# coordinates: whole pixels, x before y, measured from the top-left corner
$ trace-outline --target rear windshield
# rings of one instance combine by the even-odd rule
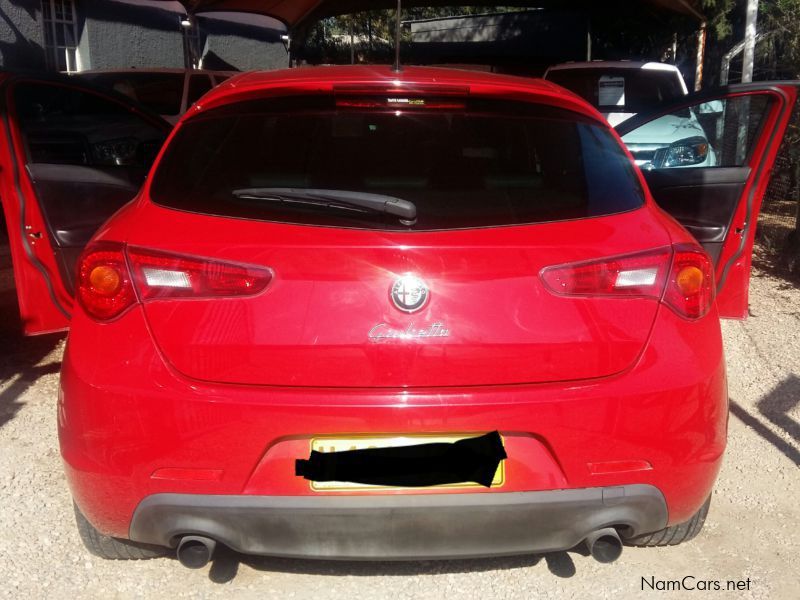
[[[155,174],[151,188],[151,200],[166,207],[206,214],[311,225],[402,230],[435,230],[510,225],[585,218],[628,211],[643,205],[643,195],[631,162],[606,127],[571,112],[538,105],[470,100],[462,105],[419,101],[410,110],[363,108],[371,102],[338,102],[331,97],[304,98],[239,103],[184,123],[169,146]],[[348,199],[366,196],[413,203],[416,210],[416,220],[347,205]]]
[[[614,112],[637,113],[645,111],[667,101],[678,99],[685,95],[678,74],[672,70],[592,68],[568,69],[550,71],[547,75],[547,79],[579,95],[602,112]]]

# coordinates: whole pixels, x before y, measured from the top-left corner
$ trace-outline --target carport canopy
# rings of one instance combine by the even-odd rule
[[[244,12],[269,16],[283,22],[290,31],[301,24],[322,18],[371,10],[395,8],[398,0],[180,0],[189,14],[194,14],[218,11]],[[591,11],[624,11],[636,2],[620,0],[515,0],[511,5],[522,8],[573,8]],[[704,21],[704,17],[697,8],[698,0],[639,0],[640,4],[651,5],[654,9],[693,17],[699,21]],[[434,6],[454,6],[453,0],[403,0],[403,7]],[[472,0],[462,3],[466,6],[496,6],[497,3],[484,0]]]

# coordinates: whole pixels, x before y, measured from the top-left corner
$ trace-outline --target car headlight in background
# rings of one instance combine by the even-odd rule
[[[653,161],[654,168],[685,167],[704,163],[708,157],[709,153],[709,145],[708,140],[700,136],[695,136],[674,142],[669,146],[657,151]]]
[[[136,164],[137,160],[138,140],[134,138],[119,138],[94,144],[93,149],[95,160],[98,164],[107,165],[126,166]]]

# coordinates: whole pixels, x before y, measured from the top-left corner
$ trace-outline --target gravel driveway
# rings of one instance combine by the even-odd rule
[[[669,580],[682,580],[699,588],[704,580],[719,581],[723,590],[717,596],[743,598],[800,598],[800,374],[800,290],[772,276],[756,273],[752,283],[751,318],[746,322],[724,322],[732,407],[729,448],[704,532],[693,542],[681,547],[654,549],[627,548],[617,563],[603,566],[578,551],[512,558],[442,562],[385,563],[319,562],[244,557],[222,551],[206,569],[191,572],[171,558],[144,562],[107,562],[87,555],[78,538],[57,447],[55,413],[59,366],[65,340],[57,335],[23,340],[17,333],[16,304],[6,248],[0,245],[0,440],[0,595],[16,598],[62,597],[117,598],[157,597],[348,598],[576,598],[657,596]],[[725,593],[728,579],[746,589]],[[703,596],[703,590],[690,594],[666,594],[671,597]]]

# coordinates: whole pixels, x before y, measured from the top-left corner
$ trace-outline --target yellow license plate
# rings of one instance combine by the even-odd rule
[[[451,443],[464,439],[485,435],[483,432],[472,434],[433,434],[385,435],[356,435],[344,437],[325,436],[313,438],[311,442],[311,450],[322,452],[336,452],[374,448],[379,448],[418,445],[432,443]],[[311,489],[315,491],[329,491],[334,490],[348,491],[370,489],[386,490],[391,489],[420,489],[374,485],[349,482],[329,481],[321,482],[311,481]],[[491,488],[502,486],[505,480],[504,461],[500,461],[492,481]],[[472,482],[448,484],[431,487],[444,488],[482,488],[480,484]]]

